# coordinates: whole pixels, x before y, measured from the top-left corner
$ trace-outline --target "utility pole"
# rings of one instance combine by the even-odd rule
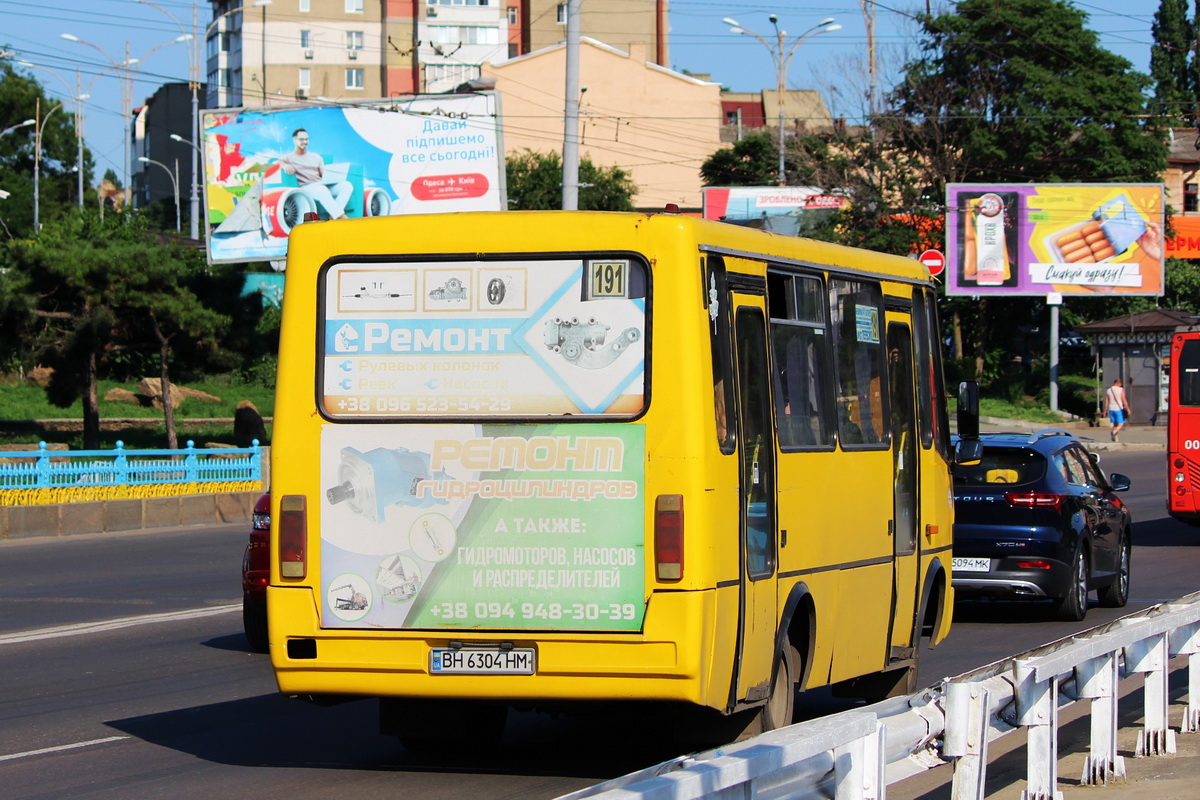
[[[567,4],[567,34],[565,55],[566,61],[564,134],[562,176],[562,210],[578,210],[579,172],[579,135],[580,81],[579,77],[580,15],[582,0],[569,0]]]

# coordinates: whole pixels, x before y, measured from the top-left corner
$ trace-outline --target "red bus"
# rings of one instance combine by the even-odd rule
[[[1200,527],[1200,330],[1174,334],[1172,339],[1169,366],[1168,434],[1167,447],[1168,513],[1174,518]]]

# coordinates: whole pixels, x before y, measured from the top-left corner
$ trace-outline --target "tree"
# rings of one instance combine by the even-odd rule
[[[705,186],[774,186],[778,180],[778,147],[769,133],[752,133],[741,138],[730,147],[720,149],[702,164],[700,173]],[[794,175],[795,164],[790,162],[785,155],[785,164],[788,175]]]
[[[1160,0],[1160,6],[1154,17],[1151,28],[1154,41],[1150,56],[1150,75],[1154,85],[1155,112],[1170,120],[1178,122],[1194,118],[1196,99],[1194,88],[1197,84],[1189,66],[1189,55],[1194,38],[1194,27],[1187,18],[1188,4],[1186,0]]]
[[[1085,28],[1086,15],[1062,0],[963,0],[949,13],[921,18],[924,32],[923,56],[906,66],[904,79],[892,94],[893,109],[883,118],[889,134],[904,151],[923,155],[929,167],[928,195],[942,198],[948,182],[1158,182],[1166,166],[1166,147],[1159,118],[1148,116],[1144,90],[1150,82],[1125,60],[1101,48],[1095,33]],[[981,369],[990,352],[1007,346],[1006,335],[1013,323],[1042,312],[1038,300],[1005,298],[1003,320],[996,318],[996,300],[959,305],[955,312],[972,317],[973,355]]]
[[[205,307],[188,287],[188,281],[203,271],[203,259],[199,252],[153,234],[140,217],[110,214],[104,219],[89,208],[45,225],[36,238],[11,240],[0,246],[0,266],[8,271],[0,285],[0,308],[10,311],[0,323],[0,333],[29,341],[39,362],[55,369],[46,394],[53,404],[66,408],[78,399],[83,405],[84,447],[93,450],[100,445],[98,381],[112,356],[124,349],[151,346],[156,350],[162,385],[169,446],[176,447],[169,372],[173,343],[182,338],[201,341],[214,348],[216,334],[229,320]]]
[[[849,201],[843,208],[828,216],[809,232],[813,237],[848,245],[900,255],[910,255],[942,243],[943,218],[940,197],[931,196],[929,186],[937,181],[923,155],[903,150],[891,136],[836,131],[799,137],[795,143],[796,171],[801,182],[822,187],[828,192],[846,197]]]
[[[562,159],[557,152],[540,153],[526,149],[520,153],[508,155],[506,162],[506,174],[509,205],[511,210],[543,210],[562,209]],[[627,172],[618,167],[598,167],[586,156],[582,156],[579,165],[579,181],[578,206],[580,210],[603,211],[634,211],[632,198],[638,191]]]
[[[907,66],[904,79],[894,92],[896,111],[906,124],[896,128],[910,152],[927,152],[945,181],[1014,182],[1125,182],[1158,180],[1166,166],[1166,149],[1157,119],[1146,119],[1145,76],[1132,70],[1129,62],[1099,47],[1097,35],[1084,27],[1086,16],[1063,0],[962,0],[951,13],[923,18],[925,55]]]
[[[41,129],[39,184],[39,218],[43,223],[69,211],[78,204],[76,166],[78,147],[70,104],[58,109],[59,101],[49,96],[36,80],[15,70],[8,60],[0,59],[0,130],[34,118],[38,124],[19,128],[0,138],[0,188],[11,194],[0,209],[7,237],[19,237],[32,233],[33,181],[37,128]],[[92,163],[91,152],[84,148],[84,186],[88,186]]]

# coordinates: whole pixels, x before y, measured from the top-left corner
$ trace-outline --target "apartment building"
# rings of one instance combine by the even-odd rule
[[[339,101],[447,91],[480,77],[482,67],[564,42],[566,25],[566,4],[549,0],[235,0],[211,0],[212,17],[204,38],[209,108],[268,105],[320,97]],[[627,52],[634,44],[643,47],[654,64],[667,65],[667,0],[608,0],[585,4],[580,17],[581,33]]]
[[[173,206],[177,189],[185,218],[189,212],[193,175],[192,171],[191,90],[187,83],[169,83],[161,86],[138,107],[133,110],[133,123],[131,127],[131,185],[134,207],[143,208],[157,201],[169,202]],[[204,107],[204,91],[202,86],[198,98],[200,109]],[[153,158],[158,164],[139,161],[140,157]],[[186,141],[173,140],[171,135],[177,135]]]
[[[206,31],[205,48],[209,108],[219,108],[293,103],[313,97],[335,100],[376,99],[386,95],[382,65],[385,4],[361,0],[212,0],[213,18]]]

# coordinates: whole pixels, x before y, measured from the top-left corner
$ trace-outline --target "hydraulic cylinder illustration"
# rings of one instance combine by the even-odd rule
[[[341,452],[341,462],[338,469],[338,485],[327,490],[327,498],[331,504],[347,503],[354,512],[374,522],[382,521],[388,508],[394,505],[421,508],[445,503],[445,499],[436,499],[419,489],[421,482],[444,476],[431,474],[429,454],[410,451],[405,448],[378,448],[364,453],[352,447],[344,447]]]

